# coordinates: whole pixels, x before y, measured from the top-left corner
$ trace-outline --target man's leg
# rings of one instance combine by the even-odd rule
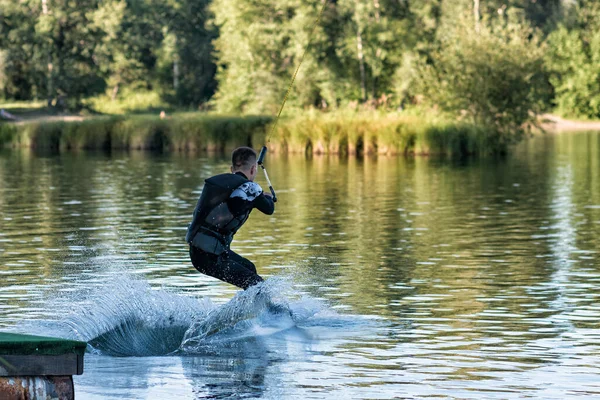
[[[222,268],[220,266],[220,257],[214,254],[208,253],[201,250],[193,246],[190,246],[190,258],[194,267],[201,273],[223,280],[220,276],[220,272]]]
[[[190,256],[193,266],[200,272],[223,281],[245,289],[264,280],[256,273],[256,269],[253,263],[230,250],[226,253],[220,256],[208,253],[191,246],[190,249]]]
[[[243,288],[245,289],[258,283],[264,280],[257,274],[255,265],[249,260],[245,258],[230,250],[229,249],[228,255],[230,260],[232,260],[237,264],[243,266],[254,274],[254,280],[250,280],[250,284]],[[277,304],[272,302],[269,297],[267,304],[267,306],[270,312],[276,314],[280,314],[285,313],[292,316],[292,314],[288,306],[284,304]],[[237,285],[241,288],[243,286]]]
[[[190,257],[195,268],[200,272],[236,286],[244,289],[264,281],[257,273],[255,265],[247,259],[230,250],[221,256],[219,256],[201,251],[191,246],[190,251]],[[291,312],[287,306],[280,304],[275,304],[269,301],[268,306],[271,313],[287,313],[291,316]]]
[[[263,281],[263,279],[257,273],[255,265],[249,260],[230,250],[228,250],[227,254],[226,269],[232,274],[232,279],[227,281],[241,288],[245,289]]]
[[[241,256],[233,251],[229,249],[228,252],[228,256],[230,260],[232,260],[238,264],[242,265],[244,267],[257,275],[257,271],[255,265],[249,260]]]

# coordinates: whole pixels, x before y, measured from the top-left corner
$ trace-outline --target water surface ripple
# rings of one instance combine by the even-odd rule
[[[153,155],[139,153],[38,155],[28,152],[0,153],[0,329],[54,334],[91,341],[84,374],[75,378],[78,399],[179,398],[421,398],[492,399],[525,398],[554,399],[600,397],[600,133],[576,133],[536,137],[522,144],[506,159],[461,161],[432,159],[269,156],[269,173],[280,197],[274,216],[254,214],[234,242],[234,249],[253,260],[263,276],[276,277],[289,288],[281,298],[293,307],[296,317],[270,316],[261,308],[252,311],[252,319],[230,326],[208,342],[177,350],[181,338],[202,316],[226,310],[227,301],[244,302],[233,287],[197,273],[190,265],[183,237],[204,178],[227,170],[227,159],[213,156]]]

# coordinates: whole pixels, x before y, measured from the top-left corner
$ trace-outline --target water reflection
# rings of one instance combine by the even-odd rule
[[[333,327],[330,336],[317,325],[275,336],[265,341],[248,341],[242,347],[200,357],[127,359],[90,356],[88,372],[79,381],[87,397],[144,398],[175,393],[182,398],[220,397],[234,394],[250,397],[398,397],[517,398],[524,394],[540,398],[600,395],[597,366],[600,359],[600,274],[598,256],[600,229],[600,133],[579,133],[538,137],[522,144],[513,155],[504,159],[457,162],[430,159],[269,156],[269,172],[280,199],[274,216],[253,215],[234,243],[235,250],[255,261],[262,275],[290,275],[298,293],[329,301],[333,309],[350,315],[375,318],[386,323],[367,324],[349,334]],[[0,277],[0,328],[61,313],[47,307],[49,298],[58,298],[104,285],[111,276],[127,273],[138,275],[155,286],[195,297],[208,296],[220,303],[230,298],[236,289],[199,274],[190,265],[182,238],[205,177],[227,170],[227,159],[214,156],[155,156],[142,153],[114,154],[73,154],[45,157],[21,151],[0,154]],[[120,367],[143,378],[122,376]],[[110,388],[102,387],[103,380],[114,382]]]

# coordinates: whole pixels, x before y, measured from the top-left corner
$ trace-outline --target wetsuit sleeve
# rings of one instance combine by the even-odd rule
[[[254,201],[254,207],[256,208],[263,213],[268,215],[272,215],[274,212],[275,206],[272,198],[264,195],[264,193],[261,193]]]
[[[256,208],[260,211],[268,215],[274,214],[274,203],[272,199],[264,195],[262,188],[257,183],[251,182],[246,182],[236,189],[228,200],[227,203],[231,211],[235,215],[239,215],[253,208]]]

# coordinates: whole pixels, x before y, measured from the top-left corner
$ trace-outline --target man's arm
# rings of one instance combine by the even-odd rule
[[[237,213],[244,212],[252,208],[256,208],[263,213],[269,215],[273,214],[274,210],[274,203],[270,194],[264,193],[260,185],[254,182],[246,182],[234,191],[228,201],[228,205],[233,214],[236,215]]]
[[[266,193],[263,193],[257,197],[254,201],[254,207],[263,213],[269,215],[273,215],[275,209],[274,202],[271,195]]]

